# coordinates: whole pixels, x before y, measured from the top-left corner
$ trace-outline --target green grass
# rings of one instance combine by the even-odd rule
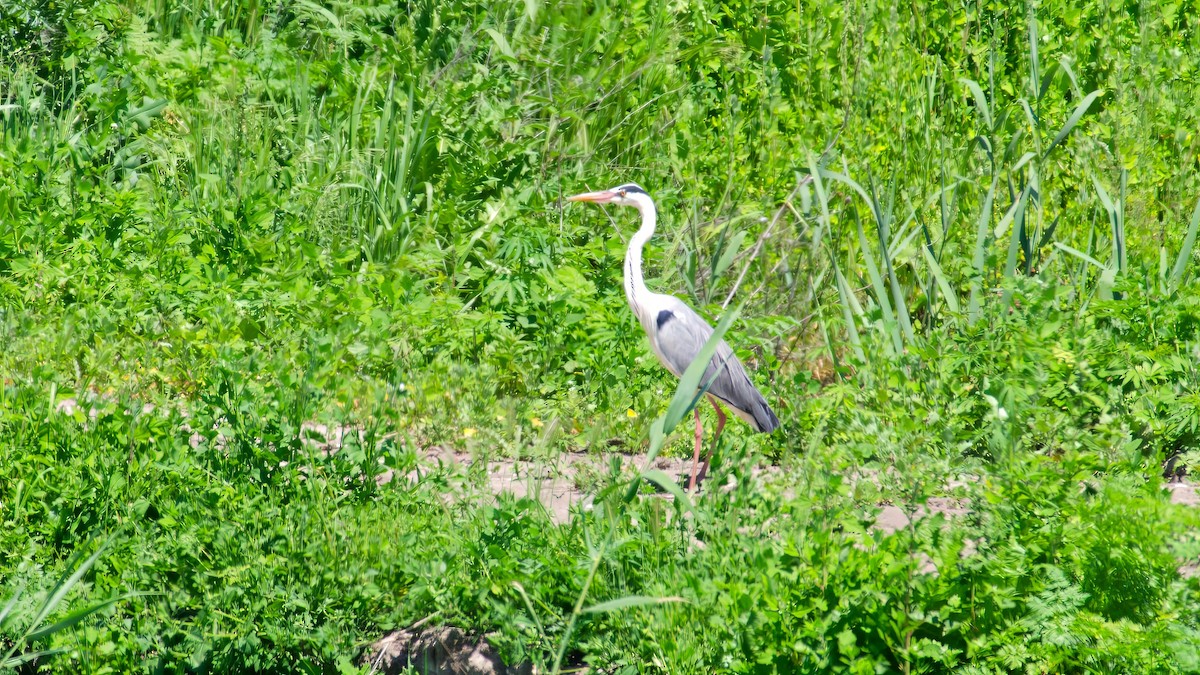
[[[51,672],[352,672],[365,643],[419,619],[490,632],[505,656],[549,670],[578,657],[612,672],[1197,672],[1200,582],[1177,571],[1200,555],[1196,511],[1168,503],[1161,474],[1196,458],[1200,308],[1193,250],[1200,221],[1197,7],[1128,4],[726,4],[436,3],[75,0],[0,8],[0,551],[0,667]],[[429,445],[551,462],[564,451],[608,447],[687,454],[687,433],[670,433],[691,402],[656,362],[622,298],[621,262],[633,212],[567,208],[561,196],[632,180],[654,194],[663,220],[646,256],[650,283],[719,320],[785,424],[769,438],[731,422],[705,495],[695,500],[648,497],[678,490],[670,475],[597,471],[586,479],[596,504],[560,527],[534,501],[490,497],[481,467],[424,467],[420,481],[374,482],[387,469],[406,476]],[[931,496],[967,500],[967,516],[923,518],[889,536],[870,527],[884,503],[912,513]],[[336,455],[315,453],[301,426],[313,420],[363,431]],[[781,469],[755,479],[750,467],[767,459]]]

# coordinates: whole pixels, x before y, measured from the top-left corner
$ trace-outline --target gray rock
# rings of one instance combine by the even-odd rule
[[[472,636],[455,627],[434,627],[421,630],[403,629],[389,633],[373,645],[364,657],[363,663],[371,665],[371,672],[397,675],[410,666],[420,675],[532,675],[533,667],[527,663],[511,666],[505,664],[484,636]]]

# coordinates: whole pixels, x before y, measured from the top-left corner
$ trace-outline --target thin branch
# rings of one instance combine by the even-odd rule
[[[743,267],[736,281],[722,305],[723,310],[729,305],[744,279],[748,271],[760,252],[763,245],[784,213],[789,207],[791,201],[805,184],[812,180],[812,176],[807,176],[801,179],[785,199],[783,205],[777,210],[768,226],[759,237],[746,263]]]

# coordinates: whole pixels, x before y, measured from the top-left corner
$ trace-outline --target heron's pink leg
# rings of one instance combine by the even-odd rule
[[[711,398],[709,398],[717,414],[718,418],[717,428],[714,437],[713,445],[705,456],[703,464],[699,472],[698,481],[702,481],[706,475],[713,452],[716,447],[726,421],[726,416],[716,401]]]
[[[719,438],[721,434],[727,418],[721,407],[717,404],[715,400],[710,398],[710,402],[714,408],[718,416],[718,423],[716,433],[716,438]]]
[[[688,488],[689,492],[693,492],[697,484],[697,469],[699,465],[702,441],[702,427],[698,408],[694,409],[695,421],[695,438],[693,464]]]

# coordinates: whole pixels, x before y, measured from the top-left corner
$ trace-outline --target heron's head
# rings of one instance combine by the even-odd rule
[[[650,197],[643,188],[633,183],[627,183],[610,189],[594,192],[584,193],[568,197],[568,201],[580,201],[601,204],[612,204],[634,206],[640,209],[650,202]]]

